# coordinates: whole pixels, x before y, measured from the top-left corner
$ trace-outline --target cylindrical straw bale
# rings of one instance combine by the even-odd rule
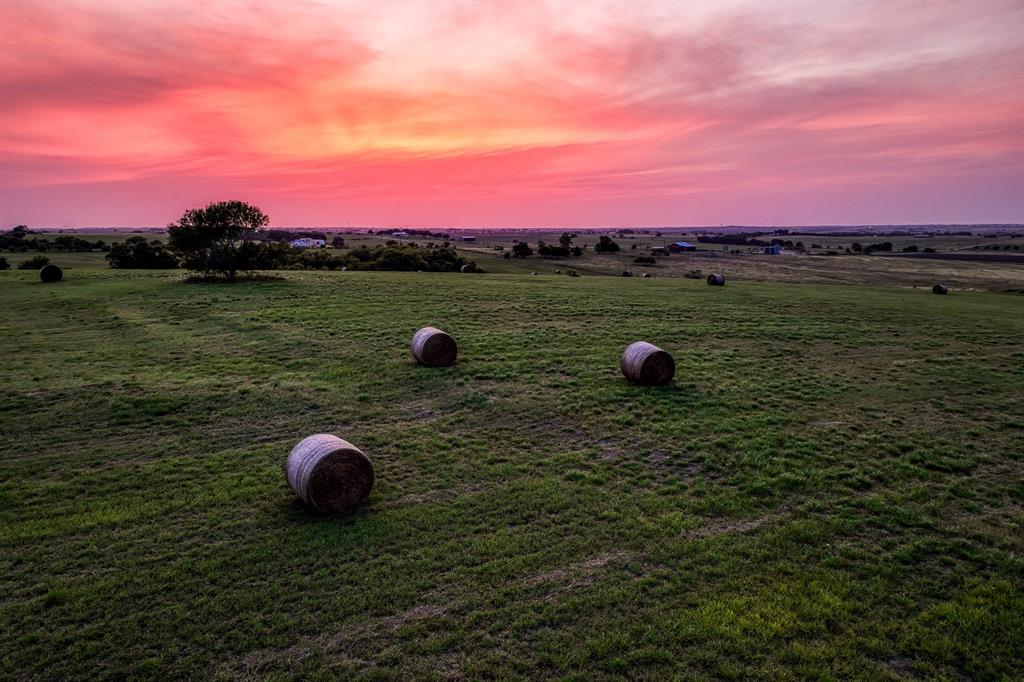
[[[675,371],[675,365],[673,357],[667,352],[647,342],[639,341],[629,345],[625,350],[621,358],[620,365],[624,376],[631,382],[643,385],[665,385],[671,382]]]
[[[725,286],[725,279],[724,275],[717,273],[712,273],[714,274],[709,274],[706,280],[709,286]]]
[[[62,279],[63,275],[62,269],[58,266],[53,264],[47,264],[40,269],[39,274],[40,280],[45,283],[50,283],[59,281]]]
[[[944,295],[948,293],[948,288],[945,284],[937,283],[932,287],[932,293],[935,294]]]
[[[319,513],[336,513],[344,511],[365,500],[369,495],[374,483],[374,470],[371,461],[364,453],[347,441],[330,434],[317,434],[305,438],[292,449],[286,461],[285,472],[289,486],[304,503]]]
[[[455,363],[457,355],[457,345],[453,338],[445,332],[433,327],[424,327],[415,333],[412,339],[411,349],[413,357],[421,364],[428,367],[442,367],[449,366]]]

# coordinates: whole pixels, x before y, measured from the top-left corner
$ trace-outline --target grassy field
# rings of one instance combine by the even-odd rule
[[[1024,658],[1024,296],[961,292],[943,297],[914,289],[742,282],[715,289],[688,279],[332,272],[286,273],[280,282],[184,285],[180,274],[79,269],[57,285],[41,285],[30,272],[0,272],[0,342],[5,350],[0,425],[0,677],[14,679],[192,678],[199,679],[613,679],[1019,679]],[[378,483],[365,507],[344,518],[316,518],[298,504],[284,482],[281,464],[296,441],[315,432],[333,432],[364,448],[376,464]],[[616,365],[623,346],[641,337],[671,351],[679,364],[674,385],[652,389],[628,385]],[[421,369],[408,357],[411,334],[428,323],[449,330],[460,342],[460,361],[450,369]]]
[[[527,239],[534,245],[538,239],[557,244],[558,234],[554,232],[480,234],[477,244],[454,243],[461,255],[476,262],[489,273],[553,275],[573,270],[586,275],[619,276],[627,270],[638,276],[646,273],[654,277],[681,278],[698,270],[703,277],[713,272],[724,273],[729,281],[748,281],[866,285],[884,287],[916,287],[930,289],[935,283],[942,282],[958,290],[989,291],[1024,291],[1024,263],[973,262],[914,259],[885,256],[844,255],[834,256],[806,255],[766,256],[751,252],[736,254],[721,251],[720,245],[702,245],[698,253],[658,257],[656,265],[635,264],[634,257],[649,254],[650,245],[675,240],[679,235],[662,236],[629,234],[617,238],[624,250],[614,254],[598,254],[591,250],[599,235],[583,233],[574,242],[589,248],[583,257],[555,260],[536,257],[506,260],[503,252],[495,250],[496,245],[509,249],[515,239]],[[104,269],[107,265],[104,253],[51,253],[42,254],[65,269]],[[943,250],[985,254],[990,252],[972,250],[969,245],[978,243],[981,237],[945,236],[933,238],[932,244]],[[344,233],[347,248],[382,246],[391,236]],[[121,241],[133,235],[121,232],[90,232],[79,235],[90,240]],[[26,252],[5,254],[12,267],[38,254]],[[167,238],[164,234],[146,233],[147,238]],[[816,237],[793,237],[812,244]],[[1022,241],[1005,238],[1006,243]],[[859,238],[866,243],[871,239]]]

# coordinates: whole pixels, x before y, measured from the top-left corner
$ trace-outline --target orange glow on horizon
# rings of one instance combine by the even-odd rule
[[[261,205],[276,225],[538,226],[984,222],[1024,222],[1024,5],[1010,0],[980,2],[686,3],[201,3],[176,5],[175,13],[159,2],[0,3],[0,225],[160,225],[209,200],[243,198]]]

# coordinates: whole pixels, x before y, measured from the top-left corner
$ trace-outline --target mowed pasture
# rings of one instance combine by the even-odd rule
[[[635,276],[682,277],[700,270],[702,278],[714,272],[724,273],[729,282],[742,281],[784,282],[815,284],[848,284],[887,287],[915,287],[929,289],[941,281],[959,290],[1024,292],[1024,262],[994,262],[920,259],[888,255],[797,255],[767,256],[757,253],[758,249],[742,247],[742,253],[734,254],[722,250],[722,245],[700,244],[697,253],[679,253],[657,258],[655,264],[636,264],[635,257],[651,255],[649,248],[683,238],[696,243],[697,236],[664,233],[659,237],[649,234],[629,234],[614,238],[623,250],[609,254],[594,253],[593,247],[600,234],[581,231],[573,243],[588,248],[583,256],[563,259],[550,259],[533,256],[523,259],[504,259],[515,240],[526,240],[535,248],[538,240],[557,244],[560,232],[534,230],[511,233],[478,232],[477,243],[460,243],[457,233],[452,235],[451,243],[464,258],[472,260],[489,273],[504,274],[564,274],[571,270],[584,275],[620,276],[627,270]],[[37,255],[45,256],[65,269],[103,269],[108,267],[104,253],[23,252],[3,254],[13,267]],[[992,242],[980,236],[947,235],[926,239],[911,237],[884,237],[899,244],[911,242],[935,246],[942,252],[966,253],[984,257],[996,252],[974,251],[970,246]],[[375,248],[393,240],[392,236],[349,232],[330,233],[329,237],[339,234],[346,239],[346,248]],[[107,232],[79,232],[80,238],[118,242],[134,236],[166,240],[166,233]],[[789,235],[787,239],[802,240],[808,245],[822,240],[819,236]],[[431,241],[440,244],[442,240],[414,236],[404,240],[423,245]],[[853,241],[869,243],[874,237],[844,238],[846,245]],[[1016,246],[1021,240],[1007,237],[997,241],[1001,244]],[[1001,252],[997,255],[1018,255],[1017,251]],[[502,246],[507,251],[497,251],[495,246]],[[43,238],[57,235],[42,233]]]
[[[958,291],[939,297],[924,289],[731,281],[723,288],[688,279],[287,271],[279,281],[216,285],[184,284],[181,273],[70,269],[60,284],[40,285],[34,272],[0,272],[0,342],[5,350],[0,418],[0,678],[523,679],[1013,679],[1024,664],[1024,296]],[[341,518],[315,516],[298,503],[284,481],[283,460],[301,437],[333,432],[362,448],[374,462],[378,482],[364,507]],[[642,338],[674,354],[678,373],[669,387],[638,387],[624,381],[617,365],[623,347]],[[410,357],[409,337],[426,324],[440,327],[458,339],[460,360],[450,368],[421,368]]]

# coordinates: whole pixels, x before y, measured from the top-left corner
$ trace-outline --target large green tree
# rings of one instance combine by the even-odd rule
[[[252,268],[254,253],[259,250],[255,241],[268,224],[268,217],[259,208],[241,201],[214,202],[201,209],[192,209],[185,212],[177,223],[169,225],[169,245],[181,254],[183,264],[186,268],[208,275],[219,275],[230,281],[235,281],[239,272]]]

